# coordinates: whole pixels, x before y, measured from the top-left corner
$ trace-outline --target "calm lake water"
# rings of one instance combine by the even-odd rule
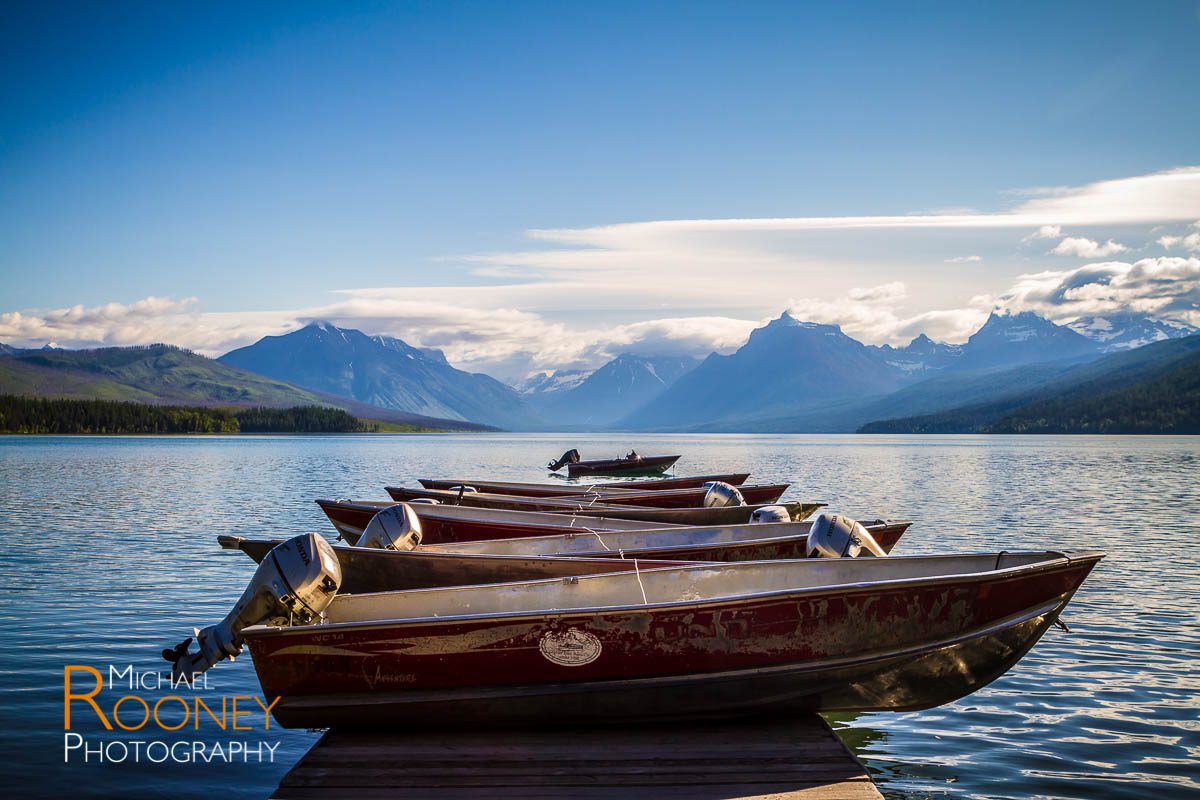
[[[1196,438],[753,436],[572,436],[498,435],[146,438],[9,437],[0,439],[0,577],[4,594],[0,610],[0,759],[6,784],[24,796],[265,797],[318,736],[311,731],[262,730],[262,712],[242,718],[252,731],[219,730],[206,716],[199,730],[108,732],[84,703],[73,704],[72,728],[90,742],[135,741],[277,744],[273,762],[259,763],[84,763],[81,749],[64,764],[63,669],[68,664],[161,671],[160,649],[225,615],[254,570],[246,556],[217,549],[216,534],[285,536],[312,530],[334,534],[312,499],[320,496],[382,498],[382,485],[436,476],[547,480],[541,465],[572,445],[595,458],[627,451],[684,453],[680,474],[750,469],[760,479],[793,483],[788,499],[817,499],[851,515],[904,517],[917,521],[896,553],[1100,547],[1109,553],[1063,615],[1073,632],[1052,631],[1012,672],[985,689],[950,706],[918,713],[835,716],[832,720],[889,797],[1074,798],[1200,797],[1200,593],[1196,549],[1200,539],[1200,442]],[[221,696],[257,695],[259,688],[248,657],[212,669],[203,699],[219,706]],[[126,725],[140,722],[141,708],[132,700],[120,709]],[[104,690],[97,698],[106,714],[125,691]],[[167,703],[163,723],[179,723],[183,711]],[[136,692],[151,704],[172,690]]]

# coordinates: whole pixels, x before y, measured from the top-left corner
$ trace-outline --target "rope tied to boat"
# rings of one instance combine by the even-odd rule
[[[644,605],[648,605],[648,601],[642,580],[638,563],[638,559],[634,558],[633,561],[635,571],[635,575],[641,592],[642,600]]]

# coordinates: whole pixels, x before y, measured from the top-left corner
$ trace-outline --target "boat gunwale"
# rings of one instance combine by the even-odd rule
[[[432,548],[404,551],[369,548],[331,542],[334,551],[349,550],[357,554],[381,556],[386,558],[421,557],[444,559],[534,561],[541,562],[598,562],[607,564],[622,561],[640,561],[669,562],[673,559],[623,559],[608,557],[594,557],[578,554],[501,554],[442,552]],[[606,572],[520,581],[510,581],[486,584],[466,584],[459,586],[425,587],[418,589],[399,589],[380,592],[356,593],[337,596],[351,596],[360,597],[367,594],[381,594],[463,588],[471,589],[489,586],[505,586],[515,583],[536,583],[544,581],[559,581],[569,577],[583,578],[612,574]],[[246,537],[231,536],[229,546],[220,540],[226,535],[217,535],[223,551],[248,553],[240,547],[240,542],[282,544],[287,539],[254,539]],[[675,563],[643,569],[645,572],[689,566],[719,566],[726,563],[751,563],[747,562],[722,562],[700,561],[693,559],[676,559]]]
[[[889,559],[900,560],[916,559],[935,560],[987,556],[1003,557],[1041,554],[1054,557],[1016,566],[977,572],[898,578],[874,581],[789,588],[749,594],[727,595],[691,600],[674,600],[652,603],[479,613],[313,623],[295,626],[253,625],[242,630],[245,638],[271,638],[315,632],[422,626],[450,623],[519,620],[542,617],[552,619],[610,614],[654,612],[710,606],[734,606],[790,596],[801,597],[824,594],[834,590],[844,594],[856,594],[904,585],[922,587],[942,584],[972,584],[998,578],[1006,580],[1027,573],[1055,571],[1079,562],[1098,562],[1108,555],[1102,550],[1038,551],[1006,551],[995,552],[896,556]],[[376,595],[416,592],[446,592],[461,589],[478,590],[495,587],[573,582],[586,578],[628,576],[627,572],[474,585],[467,587],[442,587],[347,595],[360,598]],[[647,569],[645,573],[656,573],[668,570],[689,571],[747,568],[754,565],[778,565],[786,563],[810,563],[834,559],[783,559],[766,561],[714,562]]]
[[[638,554],[693,548],[722,548],[749,547],[775,544],[809,538],[809,531],[754,539],[737,539],[683,543],[664,546],[628,548],[611,548],[564,553],[537,553],[523,554],[471,552],[472,555],[523,555],[539,557],[572,556],[589,559],[591,553],[620,553],[624,550],[636,550]],[[507,539],[470,540],[437,544],[422,545],[420,549],[446,554],[460,554],[457,549],[442,550],[443,547],[456,548],[461,545],[489,545],[497,543],[524,542],[531,540],[544,540],[561,539],[570,535],[576,538],[583,538],[578,534],[563,533],[540,537],[515,537]],[[768,527],[771,523],[746,523],[745,525],[727,526],[681,526],[685,535],[690,527],[709,528],[731,527],[736,528],[753,526],[757,528]],[[597,537],[616,534],[642,534],[641,530],[621,531],[602,531],[583,531],[584,534]],[[873,527],[883,528],[905,525],[905,530],[913,525],[913,521],[902,520],[889,522],[877,526],[864,524],[868,531]],[[648,529],[655,536],[668,536],[682,531],[669,529],[661,531]],[[799,525],[812,524],[806,521],[778,524]],[[779,560],[800,560],[796,559],[774,559]],[[613,556],[599,556],[604,559]]]
[[[418,478],[417,482],[425,489],[436,489],[441,487],[427,485],[431,483],[452,486],[504,486],[525,488],[537,490],[553,490],[575,488],[582,493],[589,493],[595,490],[647,491],[664,490],[668,488],[700,488],[698,487],[666,487],[646,486],[646,483],[696,481],[704,482],[713,481],[723,481],[739,487],[745,484],[753,473],[716,473],[700,475],[677,476],[672,478],[651,478],[644,480],[632,480],[574,484],[566,483],[514,481],[492,479]],[[557,476],[561,481],[573,479]]]
[[[577,523],[586,522],[601,532],[609,532],[637,530],[662,530],[692,527],[715,527],[711,525],[690,525],[679,523],[606,516],[594,516],[548,510],[524,510],[440,503],[436,505],[418,504],[414,510],[418,515],[451,522],[470,522],[507,527],[557,527],[565,531],[574,530],[587,531],[590,527],[575,527]],[[313,501],[328,515],[328,508],[342,508],[363,512],[372,509],[375,513],[402,504],[412,504],[414,501],[337,499],[319,498]],[[557,518],[551,521],[511,519],[508,514],[547,516]],[[441,509],[457,509],[468,513],[463,516],[443,516],[439,518],[437,512]],[[486,515],[496,512],[507,515],[500,519],[488,519]],[[622,527],[605,529],[603,525],[613,522]],[[650,510],[676,511],[685,509],[646,509]],[[475,512],[482,512],[482,516],[477,516]]]
[[[575,500],[579,495],[560,497],[528,497],[490,493],[472,493],[470,497],[484,500],[478,505],[443,503],[453,507],[473,507],[494,510],[517,511],[526,509],[514,509],[488,503],[545,505],[550,507],[527,509],[536,513],[550,513],[569,515],[573,512],[617,512],[607,515],[616,518],[630,513],[671,515],[683,512],[706,511],[721,511],[733,508],[745,509],[749,512],[771,506],[783,506],[791,513],[810,506],[814,508],[805,518],[819,508],[827,507],[828,503],[799,500],[780,500],[770,503],[749,503],[737,506],[708,507],[704,506],[665,507],[630,504],[612,504],[597,502],[602,497],[598,494],[594,501],[585,503]],[[444,492],[454,498],[459,498],[460,494],[443,490],[417,490],[404,487],[386,486],[385,491],[393,490],[423,494]],[[411,503],[413,499],[397,500],[393,496],[393,504]],[[585,516],[606,516],[602,514],[585,514]],[[429,499],[444,499],[440,496]],[[639,519],[635,517],[624,517],[628,519]]]
[[[501,491],[486,491],[480,490],[470,493],[499,498],[516,498],[533,501],[542,500],[560,500],[567,501],[576,497],[602,497],[613,488],[587,485],[563,494],[538,497],[512,494]],[[679,497],[686,493],[696,493],[701,491],[703,487],[683,487],[679,488],[623,489],[613,496],[624,498],[633,495]],[[459,493],[452,489],[440,489],[423,487],[397,486],[388,484],[383,487],[390,495],[392,491],[421,494],[438,492],[457,497]],[[772,490],[779,489],[780,498],[792,485],[791,483],[771,483],[751,484],[734,487],[740,491],[745,492],[768,489]],[[683,506],[700,508],[705,506]]]

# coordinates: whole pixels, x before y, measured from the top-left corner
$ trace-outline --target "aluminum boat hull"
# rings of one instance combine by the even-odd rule
[[[1011,668],[1046,632],[1103,554],[1081,552],[1062,554],[1009,554],[881,559],[840,559],[693,567],[638,573],[637,579],[653,588],[679,578],[725,580],[815,570],[809,576],[837,575],[840,583],[691,601],[684,598],[626,606],[515,611],[492,608],[541,589],[586,594],[596,586],[626,588],[635,575],[605,575],[558,582],[445,590],[438,594],[366,595],[346,600],[350,609],[451,602],[460,595],[468,607],[452,618],[375,619],[356,617],[348,622],[287,628],[255,626],[244,631],[265,696],[279,698],[272,714],[283,727],[547,725],[839,711],[915,710],[947,703],[983,687]],[[912,578],[873,580],[869,577],[911,568]],[[949,574],[929,574],[941,557]],[[971,573],[955,574],[959,562],[976,565]],[[478,608],[470,603],[491,596],[497,599]],[[977,568],[991,558],[998,569]]]

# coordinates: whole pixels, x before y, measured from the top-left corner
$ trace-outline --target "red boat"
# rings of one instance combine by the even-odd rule
[[[317,623],[290,626],[254,625],[243,629],[265,697],[279,697],[272,714],[284,727],[469,726],[511,723],[545,725],[831,711],[917,710],[952,701],[994,681],[1020,659],[1048,629],[1104,554],[1094,551],[776,561],[680,567],[487,586],[335,596]]]
[[[703,486],[695,488],[659,489],[644,491],[621,489],[596,488],[586,492],[578,490],[552,495],[530,496],[497,491],[493,492],[474,485],[462,485],[466,491],[492,498],[517,498],[527,500],[535,503],[540,500],[586,503],[597,502],[609,505],[631,505],[652,508],[674,509],[703,508],[708,488]],[[451,502],[458,498],[459,492],[455,489],[435,489],[400,487],[386,487],[386,491],[397,501],[407,501],[420,498],[430,498]],[[746,504],[774,504],[788,488],[788,484],[742,486],[738,489]]]
[[[424,542],[439,543],[554,534],[572,530],[641,530],[651,528],[678,527],[674,524],[611,518],[457,506],[412,503],[411,507],[421,520]],[[396,501],[359,501],[318,499],[317,502],[342,537],[353,545],[379,509],[395,505]]]
[[[528,483],[485,480],[445,479],[419,479],[419,483],[426,489],[454,490],[461,486],[470,486],[482,492],[532,497],[558,497],[575,494],[584,494],[605,490],[619,490],[638,491],[676,489],[698,489],[711,482],[722,482],[741,487],[749,477],[749,472],[659,479],[633,480],[605,483],[592,483],[588,482],[569,484]]]

